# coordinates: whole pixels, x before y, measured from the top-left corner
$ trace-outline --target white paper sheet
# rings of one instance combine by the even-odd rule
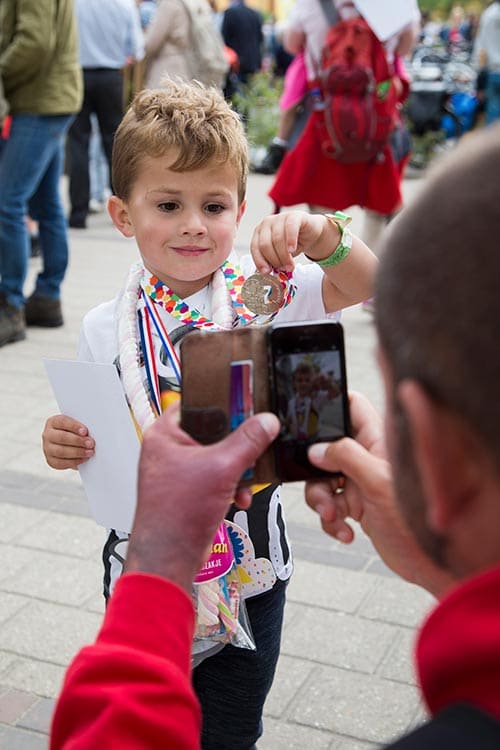
[[[99,525],[127,532],[131,531],[136,503],[137,474],[140,445],[115,365],[80,362],[69,360],[56,360],[44,359],[44,364],[61,413],[71,416],[86,425],[96,444],[95,455],[81,466],[79,470],[92,514]]]
[[[384,42],[394,34],[398,32],[407,24],[415,19],[415,14],[418,7],[415,0],[354,0],[354,4],[379,39]]]

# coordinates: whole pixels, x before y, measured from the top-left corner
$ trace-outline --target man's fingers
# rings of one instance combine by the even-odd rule
[[[342,472],[348,480],[352,480],[359,488],[361,492],[369,497],[379,495],[381,479],[385,479],[390,476],[390,470],[386,460],[372,455],[356,441],[350,438],[344,438],[328,444],[320,443],[312,445],[308,451],[308,457],[312,464],[327,471]]]
[[[382,418],[366,397],[362,394],[354,391],[349,393],[349,398],[351,422],[353,433],[357,441],[361,443],[366,448],[370,448],[378,441],[383,439],[383,425]]]
[[[306,503],[320,516],[322,528],[326,533],[344,543],[351,543],[354,537],[354,532],[346,521],[346,517],[355,517],[353,511],[348,502],[346,494],[336,494],[333,485],[338,480],[311,481],[306,483],[305,492]]]

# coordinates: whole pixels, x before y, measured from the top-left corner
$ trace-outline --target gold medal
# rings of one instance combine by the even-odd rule
[[[241,291],[241,297],[247,309],[256,314],[261,315],[276,313],[281,307],[284,301],[284,291],[280,280],[275,276],[269,274],[259,273],[255,273],[244,281]]]

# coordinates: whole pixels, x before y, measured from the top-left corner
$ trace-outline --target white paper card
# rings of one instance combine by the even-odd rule
[[[81,466],[79,470],[91,511],[97,523],[106,527],[127,532],[131,530],[136,506],[138,461],[140,452],[140,443],[128,407],[116,367],[112,364],[102,364],[63,360],[44,359],[44,364],[61,413],[72,417],[86,425],[96,444],[95,455]]]
[[[384,42],[394,34],[398,33],[404,26],[418,18],[418,7],[415,0],[354,0],[354,4],[359,12],[365,19],[373,31],[380,41]]]

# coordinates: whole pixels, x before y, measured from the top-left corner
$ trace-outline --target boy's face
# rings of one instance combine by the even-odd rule
[[[176,154],[157,158],[145,157],[127,203],[114,196],[109,200],[108,209],[115,226],[127,237],[135,237],[146,268],[179,296],[186,297],[204,287],[232,250],[235,235],[246,204],[238,204],[237,175],[231,166],[206,166],[194,171],[179,173],[168,169]]]
[[[293,380],[296,393],[300,396],[304,397],[310,394],[312,386],[312,374],[304,370],[296,372]]]

